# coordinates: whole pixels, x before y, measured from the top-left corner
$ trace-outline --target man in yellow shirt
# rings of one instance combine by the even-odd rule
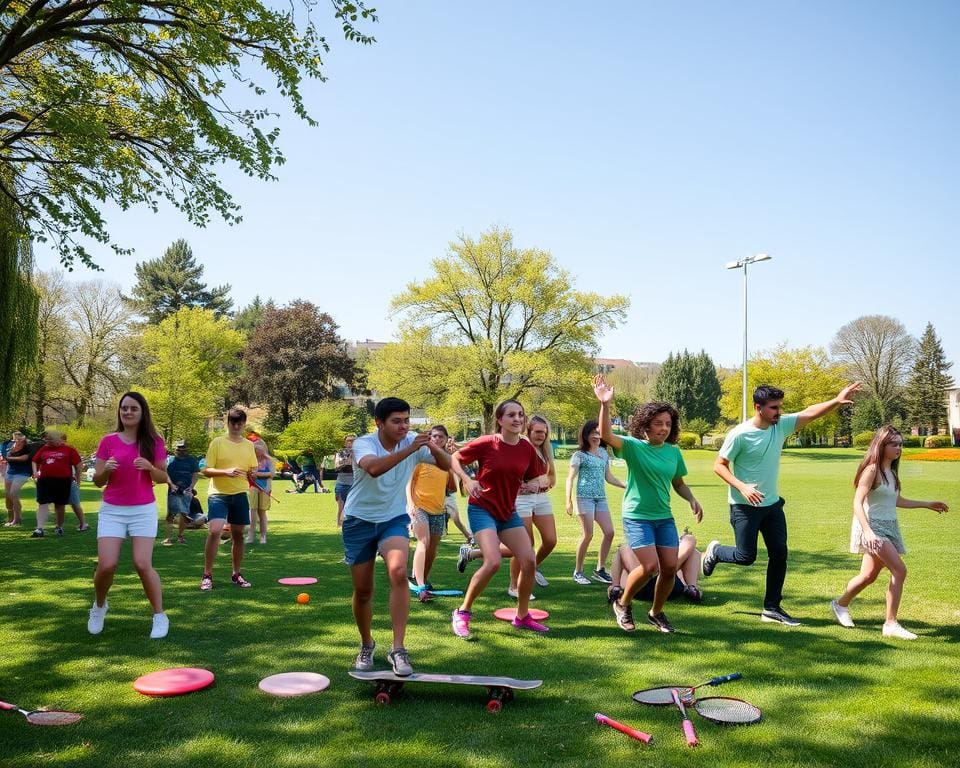
[[[414,533],[418,541],[413,558],[413,584],[416,588],[419,601],[424,602],[432,599],[428,578],[436,557],[439,542],[445,531],[445,502],[450,472],[433,464],[424,462],[416,465],[407,488],[408,512],[411,518]],[[442,425],[436,425],[430,429],[430,442],[438,448],[443,449],[448,438],[447,429]]]
[[[247,492],[257,466],[256,454],[252,443],[244,437],[243,431],[246,424],[246,413],[238,408],[232,408],[227,415],[228,435],[213,438],[208,449],[203,474],[210,479],[208,495],[208,534],[204,554],[205,564],[200,586],[201,591],[210,591],[213,587],[212,570],[224,524],[229,522],[232,542],[232,581],[237,587],[247,588],[252,585],[243,578],[240,570],[244,552],[244,529],[251,522]]]

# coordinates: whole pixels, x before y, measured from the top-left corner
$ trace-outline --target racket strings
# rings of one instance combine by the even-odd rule
[[[743,700],[723,697],[711,697],[697,700],[692,707],[704,718],[718,723],[733,724],[747,724],[759,721],[762,716],[761,709]]]
[[[82,715],[77,713],[55,710],[49,711],[36,711],[30,712],[27,716],[27,720],[31,723],[37,725],[53,726],[60,725],[68,725],[76,722],[82,719]]]
[[[686,705],[692,704],[693,698],[693,692],[691,688],[687,687],[659,687],[634,692],[633,697],[634,701],[644,704],[659,706],[664,706],[673,705],[672,691],[677,690],[682,702]]]

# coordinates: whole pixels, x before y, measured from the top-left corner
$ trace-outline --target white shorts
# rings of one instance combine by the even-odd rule
[[[536,494],[521,494],[517,496],[515,509],[518,515],[522,518],[529,518],[535,516],[552,516],[553,512],[548,493],[538,493]]]
[[[448,516],[454,517],[458,515],[458,508],[456,496],[452,494],[445,495],[444,506],[444,511]]]
[[[98,515],[97,524],[97,538],[156,537],[158,529],[158,508],[155,502],[141,505],[123,506],[102,502]]]

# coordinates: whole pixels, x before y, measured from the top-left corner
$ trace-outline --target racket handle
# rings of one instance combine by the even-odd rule
[[[596,713],[595,718],[597,722],[611,727],[631,737],[644,743],[649,743],[652,739],[651,735],[641,731],[632,728],[624,724],[614,720],[600,713]]]
[[[0,701],[0,709],[8,711],[17,709],[18,708],[14,705],[4,701]]]
[[[683,729],[688,745],[692,747],[696,746],[699,744],[692,722],[688,719],[683,720]]]
[[[706,685],[713,686],[740,679],[742,678],[742,673],[736,672],[727,675],[716,677],[709,681]]]

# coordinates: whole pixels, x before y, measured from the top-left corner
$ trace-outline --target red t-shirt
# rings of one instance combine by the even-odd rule
[[[37,473],[39,478],[71,478],[74,474],[74,468],[82,462],[81,456],[74,448],[66,444],[62,444],[58,446],[42,446],[33,457],[33,461],[37,466]]]
[[[509,520],[516,507],[516,499],[523,481],[537,477],[542,473],[536,452],[532,444],[523,438],[515,445],[507,444],[498,434],[481,436],[458,451],[462,464],[477,462],[479,467],[476,479],[480,484],[482,492],[479,497],[470,497],[469,502],[483,508],[498,520]]]

